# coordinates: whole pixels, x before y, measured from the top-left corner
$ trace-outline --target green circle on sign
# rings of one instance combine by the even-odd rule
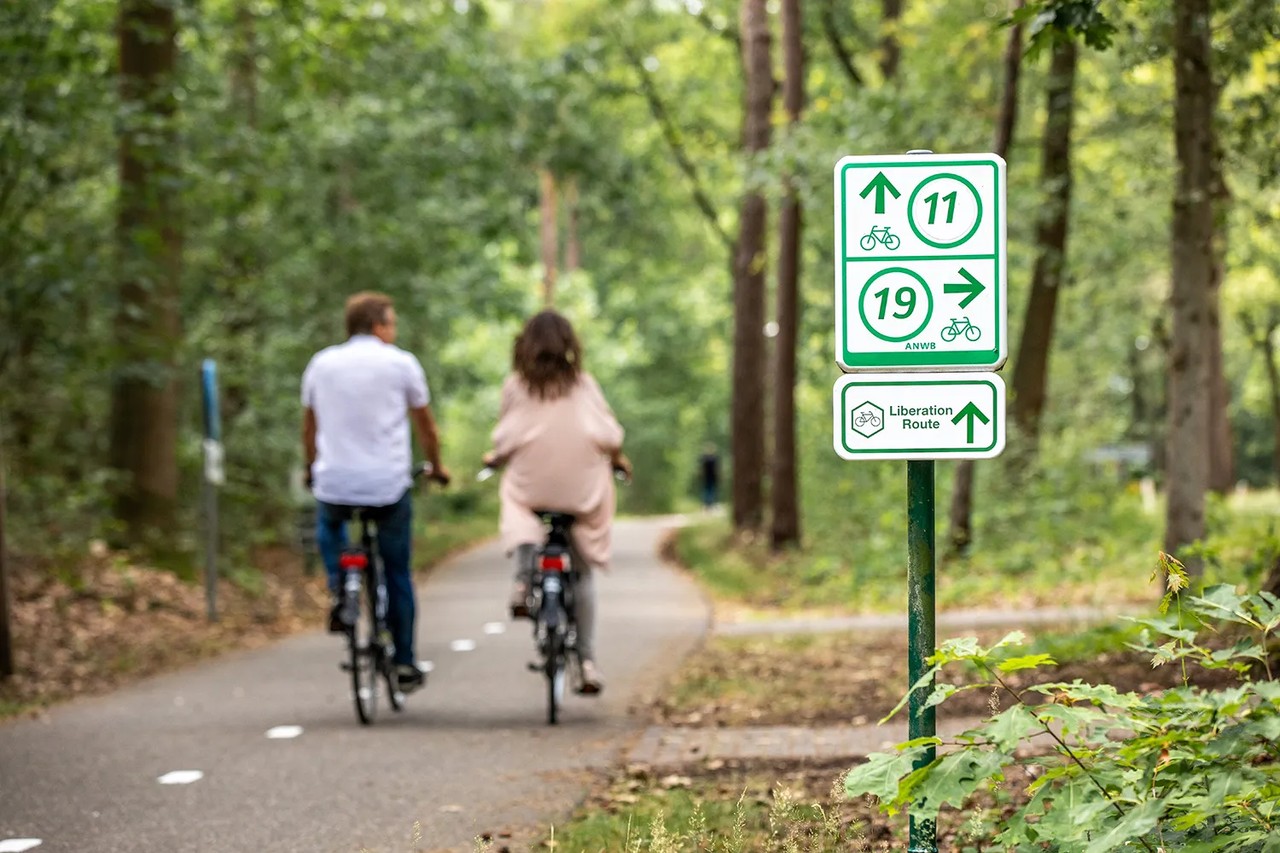
[[[954,248],[966,242],[976,233],[982,218],[982,204],[980,196],[976,188],[969,180],[953,173],[940,173],[929,177],[916,186],[909,198],[907,206],[907,214],[908,222],[912,230],[920,240],[932,247],[940,249],[947,249]],[[959,182],[966,186],[972,194],[976,207],[977,213],[972,226],[966,234],[959,239],[949,243],[937,242],[925,236],[917,226],[913,215],[914,203],[921,190],[931,182],[942,179],[951,179]]]
[[[932,294],[925,280],[918,274],[912,270],[901,267],[889,267],[879,271],[870,278],[861,290],[858,301],[859,313],[865,328],[878,338],[887,342],[898,343],[912,339],[925,328],[931,319],[933,308],[933,299]],[[865,304],[865,297],[872,286],[879,278],[890,273],[901,273],[909,276],[918,282],[926,297],[926,307],[924,319],[914,330],[904,336],[892,336],[881,333],[872,324],[866,313]]]

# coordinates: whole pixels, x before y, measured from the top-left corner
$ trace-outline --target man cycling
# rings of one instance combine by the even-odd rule
[[[346,524],[355,508],[369,508],[377,525],[378,547],[384,564],[388,597],[388,621],[395,647],[394,661],[399,685],[405,691],[422,685],[424,677],[414,655],[415,596],[411,573],[412,516],[410,420],[431,470],[430,478],[446,485],[451,477],[441,462],[437,428],[429,405],[430,395],[421,363],[410,353],[395,346],[398,322],[391,298],[379,293],[363,292],[348,298],[345,308],[347,342],[321,350],[310,361],[302,377],[303,437],[307,483],[317,501],[317,542],[335,601],[328,620],[331,633],[348,630],[341,617],[339,556],[347,544]]]

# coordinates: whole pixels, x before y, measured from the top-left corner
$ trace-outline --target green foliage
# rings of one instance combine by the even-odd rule
[[[931,681],[946,664],[963,662],[987,674],[979,689],[997,690],[1014,704],[944,745],[950,750],[915,770],[911,766],[927,744],[905,744],[892,754],[875,754],[844,777],[847,795],[874,794],[886,812],[909,808],[916,818],[933,818],[944,805],[962,809],[974,794],[996,789],[1014,766],[1029,776],[1028,799],[989,831],[987,849],[1108,851],[1124,849],[1209,851],[1271,849],[1280,839],[1275,820],[1280,811],[1280,763],[1276,745],[1280,730],[1280,693],[1266,660],[1266,648],[1280,626],[1280,601],[1267,592],[1245,595],[1226,585],[1212,585],[1197,595],[1185,591],[1186,573],[1177,561],[1161,554],[1161,567],[1176,615],[1140,620],[1141,632],[1133,647],[1151,655],[1155,667],[1171,663],[1232,670],[1239,679],[1230,686],[1210,690],[1191,686],[1185,676],[1180,687],[1152,694],[1122,693],[1107,684],[1044,683],[1018,690],[1002,677],[1008,672],[1053,662],[1045,655],[1019,655],[1022,637],[1015,633],[985,648],[972,639],[947,641],[930,660],[932,670],[920,683]],[[933,694],[944,699],[956,689],[941,683]]]

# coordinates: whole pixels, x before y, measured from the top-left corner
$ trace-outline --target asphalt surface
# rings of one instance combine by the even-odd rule
[[[534,648],[527,622],[511,623],[504,614],[511,573],[496,545],[482,546],[440,567],[419,587],[418,656],[435,664],[426,688],[410,696],[405,712],[394,715],[383,703],[376,724],[363,728],[355,719],[347,675],[337,668],[344,649],[340,638],[317,632],[53,710],[41,718],[0,725],[0,851],[22,848],[13,839],[41,839],[37,853],[93,851],[99,853],[226,851],[336,853],[471,850],[476,835],[562,819],[583,794],[592,772],[619,761],[644,728],[627,710],[654,690],[707,629],[710,615],[692,582],[659,563],[655,547],[669,520],[621,521],[615,528],[615,567],[598,580],[599,618],[597,654],[607,685],[599,698],[568,696],[559,727],[546,726],[545,680],[525,669]],[[201,779],[185,784],[160,784],[165,773],[200,770]],[[266,732],[280,726],[301,726],[296,738],[269,738]]]

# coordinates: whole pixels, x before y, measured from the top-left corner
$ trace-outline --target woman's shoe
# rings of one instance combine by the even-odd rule
[[[592,660],[583,660],[581,667],[582,682],[578,692],[584,695],[598,695],[603,689],[603,678]]]

